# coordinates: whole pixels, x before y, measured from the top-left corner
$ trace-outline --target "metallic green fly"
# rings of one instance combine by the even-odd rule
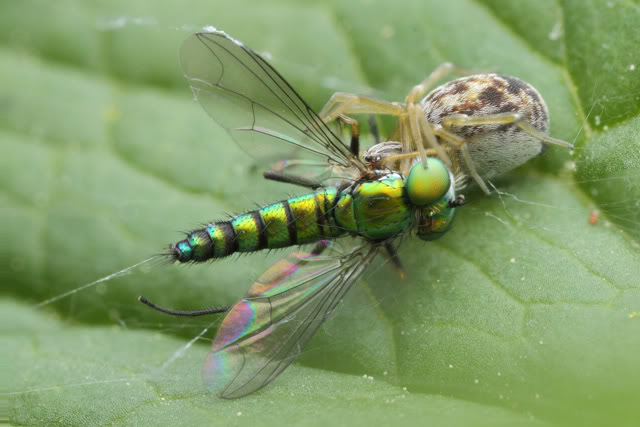
[[[203,373],[208,388],[224,398],[236,398],[259,390],[274,379],[301,354],[304,346],[378,254],[385,254],[401,270],[396,250],[401,238],[412,232],[425,241],[437,240],[451,228],[457,207],[464,203],[464,197],[455,195],[457,178],[439,158],[431,157],[416,162],[404,173],[375,167],[379,159],[372,163],[360,157],[358,124],[345,116],[353,131],[350,145],[345,144],[308,105],[271,65],[252,50],[219,30],[194,34],[184,42],[181,52],[182,67],[195,96],[211,117],[254,157],[295,149],[304,156],[302,160],[286,162],[279,168],[265,172],[265,178],[306,187],[307,194],[276,202],[259,209],[193,231],[183,240],[170,246],[168,255],[178,263],[196,263],[244,252],[311,244],[311,250],[298,250],[272,266],[255,281],[244,298],[232,306],[185,313],[160,307],[141,297],[142,302],[168,314],[192,316],[226,312],[218,332]],[[336,239],[349,236],[356,238],[353,246],[339,245]]]

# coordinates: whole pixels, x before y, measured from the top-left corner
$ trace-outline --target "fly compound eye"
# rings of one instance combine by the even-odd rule
[[[449,190],[451,184],[451,180],[449,170],[442,161],[436,158],[427,158],[427,168],[424,167],[422,162],[415,164],[412,168],[407,179],[407,192],[411,203],[417,206],[423,206],[434,203],[442,198]]]

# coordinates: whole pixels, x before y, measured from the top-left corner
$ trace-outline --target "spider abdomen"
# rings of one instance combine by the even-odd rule
[[[495,74],[479,74],[457,79],[439,86],[427,95],[420,103],[427,121],[433,125],[442,125],[446,128],[446,118],[464,116],[477,118],[501,115],[515,115],[527,122],[536,130],[548,136],[549,128],[549,116],[547,107],[541,95],[534,87],[518,78]],[[483,179],[489,179],[502,174],[523,164],[532,158],[542,153],[546,144],[538,138],[524,131],[514,123],[497,123],[459,126],[454,124],[449,127],[450,132],[464,139],[469,149],[475,169]],[[457,159],[461,154],[451,147]],[[461,166],[466,169],[465,163],[458,159]]]

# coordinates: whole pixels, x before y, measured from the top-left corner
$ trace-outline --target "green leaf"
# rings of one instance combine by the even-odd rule
[[[640,8],[636,0],[515,2],[504,0],[321,2],[188,2],[63,1],[30,1],[0,3],[0,277],[2,281],[3,395],[9,402],[9,422],[22,425],[169,424],[373,425],[396,422],[412,425],[634,425],[640,417],[640,225]],[[264,181],[255,165],[195,103],[178,66],[179,43],[202,25],[216,25],[260,52],[269,52],[273,63],[314,108],[320,108],[334,91],[365,93],[391,100],[402,100],[409,89],[442,62],[519,76],[540,90],[550,109],[552,136],[577,143],[575,154],[552,146],[542,157],[494,182],[499,191],[488,197],[471,191],[453,230],[437,243],[409,240],[400,251],[409,279],[401,283],[382,258],[367,271],[301,358],[268,388],[242,399],[227,402],[205,392],[199,374],[218,320],[169,318],[149,310],[135,300],[141,294],[159,304],[185,310],[232,303],[243,295],[251,282],[283,253],[257,254],[194,267],[155,266],[97,285],[41,307],[36,304],[138,263],[182,237],[178,231],[299,192],[293,187]]]
[[[443,425],[455,424],[468,415],[481,420],[480,425],[494,426],[496,422],[506,425],[544,425],[531,417],[502,408],[449,397],[412,393],[379,379],[294,366],[265,394],[258,394],[234,401],[220,400],[201,390],[198,366],[206,356],[206,346],[196,346],[172,363],[167,363],[184,343],[165,334],[108,327],[71,326],[10,300],[1,303],[5,337],[11,339],[13,353],[21,355],[10,360],[5,378],[10,384],[29,383],[32,387],[20,391],[10,414],[12,422],[25,425],[44,424],[96,425],[100,424],[141,425],[204,425],[219,422],[229,425],[261,424],[310,425],[353,419],[353,424],[364,426],[381,423],[391,423],[400,415],[412,420],[424,417]],[[144,351],[128,352],[129,348],[144,348]]]

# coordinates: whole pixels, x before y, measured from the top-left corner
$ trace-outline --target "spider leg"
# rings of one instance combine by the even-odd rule
[[[513,124],[518,127],[524,132],[542,142],[562,146],[568,148],[573,148],[573,144],[551,137],[536,129],[526,120],[520,114],[512,112],[503,113],[486,115],[469,116],[462,114],[451,115],[443,118],[441,127],[436,127],[434,131],[440,138],[448,143],[455,149],[460,151],[468,173],[477,182],[480,187],[486,194],[490,194],[490,191],[477,171],[475,167],[466,141],[458,136],[451,132],[451,126],[458,126],[500,125]]]
[[[340,92],[335,92],[319,113],[320,118],[326,123],[333,121],[341,114],[377,114],[397,116],[401,116],[406,114],[406,106],[400,103],[378,100],[370,97]]]
[[[562,140],[551,137],[536,129],[525,119],[518,113],[509,112],[503,113],[479,116],[469,116],[462,114],[448,116],[442,119],[442,126],[449,130],[452,125],[464,126],[487,125],[497,125],[513,123],[525,132],[543,142],[560,146],[571,149],[573,148],[573,144]]]
[[[451,146],[453,151],[460,151],[468,173],[474,180],[486,195],[491,193],[486,184],[477,171],[473,163],[467,144],[464,139],[443,128],[441,125],[434,128],[434,133],[440,137],[442,141],[446,142]]]
[[[418,102],[427,92],[431,88],[441,79],[450,73],[454,73],[462,75],[467,75],[476,74],[475,71],[458,67],[451,63],[446,62],[441,64],[427,77],[422,82],[411,89],[405,100],[406,104]]]

